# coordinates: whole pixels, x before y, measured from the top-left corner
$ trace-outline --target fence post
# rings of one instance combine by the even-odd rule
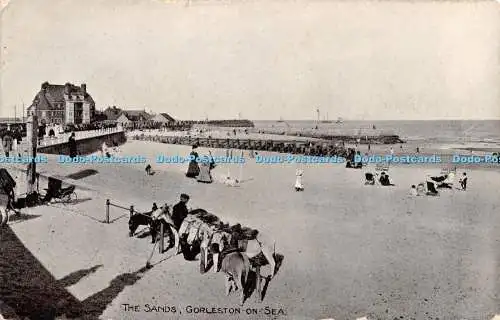
[[[164,223],[162,222],[160,222],[160,233],[159,252],[161,255],[164,251],[164,231],[165,233],[164,227]]]
[[[108,198],[106,201],[106,223],[108,224],[110,223],[109,218],[110,218],[109,213],[110,205],[110,201]]]
[[[135,206],[131,205],[129,211],[130,209],[130,217],[132,217],[134,213],[134,207]]]

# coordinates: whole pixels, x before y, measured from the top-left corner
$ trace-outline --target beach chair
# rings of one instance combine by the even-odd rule
[[[450,173],[454,173],[456,175],[457,168],[455,167],[452,168],[448,167],[444,167],[446,168],[442,168],[440,174],[442,175],[446,175]]]
[[[376,166],[375,170],[378,171],[385,171],[385,172],[389,171],[389,163],[377,163]]]

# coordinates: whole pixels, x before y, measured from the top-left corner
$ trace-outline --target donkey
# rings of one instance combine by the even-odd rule
[[[156,203],[154,203],[152,209],[152,211],[144,213],[136,213],[132,215],[129,219],[128,223],[129,227],[129,236],[132,237],[139,226],[144,225],[148,225],[151,230],[151,225],[153,221],[151,217],[152,213],[158,209]],[[152,237],[152,243],[154,243],[156,238]]]
[[[243,305],[245,300],[245,289],[248,278],[250,267],[250,262],[246,254],[239,252],[233,252],[228,254],[223,258],[220,271],[224,273],[226,279],[225,283],[226,293],[227,297],[230,293],[234,287],[234,291],[240,290],[240,305]]]
[[[213,249],[215,244],[219,249],[218,251],[221,252],[231,250],[236,250],[245,253],[249,259],[257,259],[261,256],[263,256],[270,266],[272,271],[272,277],[274,277],[276,270],[276,262],[274,258],[275,252],[275,243],[273,242],[263,241],[262,237],[259,235],[257,230],[252,230],[249,236],[241,238],[241,234],[239,234],[238,228],[234,228],[237,230],[231,233],[227,231],[216,232],[212,238],[211,238],[209,247]],[[219,257],[218,253],[211,249],[213,256],[214,266],[217,266]],[[214,268],[214,272],[217,272],[217,268]]]
[[[173,245],[177,253],[181,252],[180,251],[180,239],[179,234],[176,229],[170,213],[169,206],[166,204],[161,207],[152,213],[151,234],[155,242],[162,224],[164,226],[164,230],[168,233],[170,241],[169,248]]]

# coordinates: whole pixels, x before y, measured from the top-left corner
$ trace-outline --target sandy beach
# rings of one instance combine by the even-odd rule
[[[439,174],[440,166],[425,168],[406,166],[391,167],[389,173],[396,187],[363,186],[363,170],[350,170],[341,165],[258,164],[249,160],[244,166],[219,164],[213,172],[217,181],[229,172],[245,181],[238,187],[229,187],[219,183],[201,184],[184,176],[186,166],[177,164],[152,164],[155,175],[146,177],[143,164],[99,165],[58,165],[53,162],[39,166],[39,173],[62,176],[92,168],[98,173],[79,180],[64,179],[76,185],[80,201],[71,205],[53,205],[27,209],[35,218],[10,223],[10,229],[56,279],[62,279],[76,271],[97,268],[66,288],[88,311],[89,319],[160,319],[272,319],[352,319],[365,316],[372,319],[490,319],[499,309],[500,257],[496,249],[500,240],[498,209],[498,171],[476,169],[468,171],[470,185],[468,191],[444,190],[439,197],[408,197],[409,186],[425,180],[425,174]],[[127,212],[116,208],[111,211],[112,224],[103,224],[106,197],[126,207],[133,204],[137,211],[148,211],[153,202],[175,204],[181,192],[191,195],[190,207],[203,208],[217,215],[224,221],[252,226],[276,241],[276,251],[285,256],[277,276],[271,281],[262,304],[255,301],[255,294],[247,300],[239,315],[224,313],[193,313],[192,308],[239,308],[237,295],[224,296],[224,276],[210,272],[201,276],[197,262],[186,262],[181,255],[171,257],[171,252],[153,257],[154,269],[140,272],[152,248],[149,239],[128,238]],[[132,141],[120,147],[120,155],[143,155],[152,159],[158,154],[187,155],[190,147],[138,141]],[[296,193],[293,189],[296,167],[304,169],[305,192]],[[178,313],[145,312],[145,304],[175,307]],[[124,303],[140,306],[140,312],[124,311]],[[246,314],[247,308],[257,308],[258,314]],[[224,155],[226,150],[211,150],[214,155]],[[9,281],[17,279],[15,274],[8,277]],[[200,147],[199,154],[208,152]]]

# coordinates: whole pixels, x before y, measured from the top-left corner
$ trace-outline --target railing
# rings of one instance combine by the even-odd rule
[[[107,135],[120,132],[123,132],[123,128],[119,127],[114,128],[106,128],[94,130],[84,131],[78,131],[74,132],[76,140],[81,140],[96,137]],[[50,138],[45,136],[43,140],[39,140],[38,145],[40,147],[45,147],[64,143],[68,142],[70,135],[71,137],[71,131],[66,133],[62,133]]]

